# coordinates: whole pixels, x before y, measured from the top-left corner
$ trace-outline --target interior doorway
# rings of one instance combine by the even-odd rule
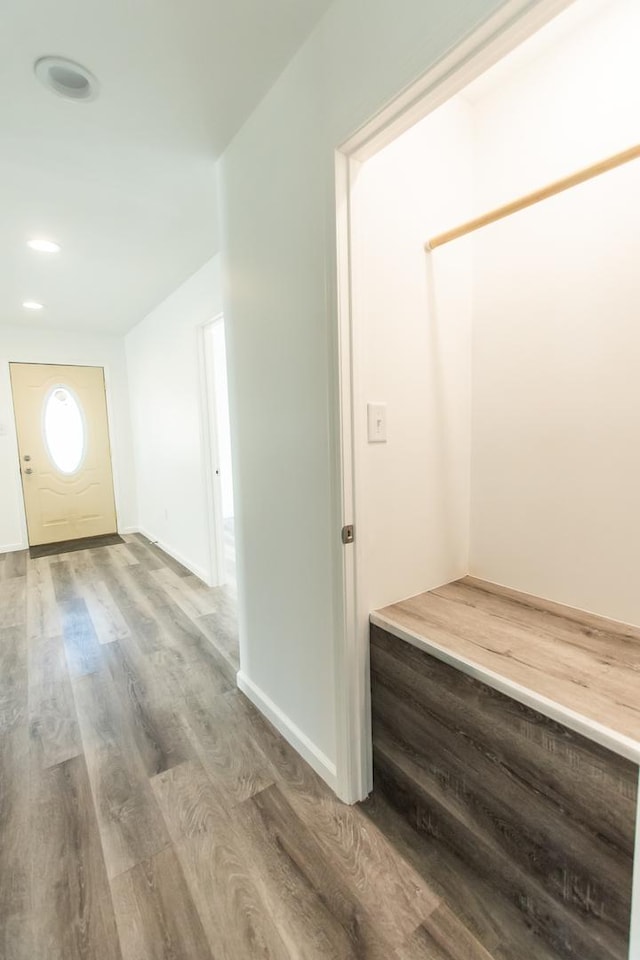
[[[219,317],[204,326],[203,335],[208,433],[214,524],[213,536],[216,556],[217,585],[226,584],[236,586],[236,566],[233,482],[225,332],[224,317]]]
[[[638,6],[625,0],[542,1],[523,14],[516,2],[504,6],[515,18],[492,36],[480,32],[352,141],[337,155],[343,523],[355,525],[355,543],[344,548],[345,644],[337,659],[340,767],[351,778],[341,793],[359,800],[372,786],[371,699],[377,783],[385,783],[385,758],[404,774],[403,730],[396,726],[384,760],[386,690],[393,686],[391,661],[377,659],[373,695],[369,683],[369,618],[374,611],[447,589],[467,578],[631,625],[640,623],[634,548],[640,537],[637,368],[640,346],[636,313],[640,290],[636,265],[639,234],[633,199],[640,197],[638,123],[640,72],[634,41],[640,25]],[[621,957],[640,955],[640,858],[636,855],[629,935],[630,884],[619,892],[624,906],[615,949]],[[446,599],[424,630],[445,661],[449,651],[439,629],[456,619]],[[397,798],[424,820],[404,782]],[[437,760],[430,768],[439,789],[450,773]],[[421,632],[415,621],[403,632],[409,651]],[[469,604],[453,628],[467,637]],[[539,659],[542,676],[560,657]],[[420,778],[431,763],[415,757]],[[632,695],[631,676],[620,687]],[[448,805],[444,789],[435,807]],[[466,666],[477,668],[473,650]]]
[[[547,544],[561,539],[567,553],[593,534],[592,542],[602,542],[602,514],[593,505],[611,503],[605,535],[625,545],[623,508],[632,504],[633,444],[618,442],[621,417],[609,416],[597,437],[604,450],[616,440],[615,457],[626,467],[618,473],[577,469],[605,418],[599,398],[626,411],[637,407],[619,392],[634,381],[607,368],[612,385],[589,394],[588,361],[600,358],[638,356],[633,323],[603,329],[616,285],[627,293],[633,283],[633,219],[623,216],[637,167],[625,165],[536,206],[441,249],[426,244],[451,228],[626,151],[637,142],[633,51],[630,46],[635,5],[625,2],[544,0],[525,9],[514,0],[431,72],[337,153],[337,190],[342,458],[342,523],[355,525],[355,543],[344,549],[345,623],[347,641],[336,662],[345,758],[339,765],[350,774],[343,795],[360,799],[371,787],[368,662],[370,611],[471,572],[500,583],[507,581],[500,563],[519,576],[515,586],[541,596],[553,595],[544,578],[553,575],[558,601],[588,608],[578,590],[602,593],[599,613],[632,621],[632,591],[624,594],[591,549],[567,558],[550,551],[559,572],[546,559]],[[594,217],[615,243],[593,246],[581,260]],[[587,308],[573,295],[585,278],[601,277],[601,289],[584,296]],[[368,407],[385,410],[384,437],[372,436]],[[606,94],[597,65],[604,49],[618,51],[608,66]],[[562,444],[558,428],[571,422],[571,444]],[[605,489],[614,480],[625,487],[624,498]],[[543,269],[557,283],[535,283]]]
[[[117,528],[104,376],[102,367],[10,363],[10,369],[24,502],[29,544],[33,546],[114,534]]]

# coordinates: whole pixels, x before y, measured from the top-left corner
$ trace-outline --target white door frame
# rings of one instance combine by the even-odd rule
[[[207,502],[207,521],[211,576],[208,582],[208,586],[222,586],[225,582],[224,538],[221,483],[218,471],[219,463],[216,409],[216,396],[213,364],[207,360],[208,347],[206,339],[206,331],[215,324],[225,320],[222,313],[198,326],[197,332],[200,388],[201,432],[204,466],[204,478]]]
[[[358,570],[364,570],[363,553],[365,539],[358,529],[359,476],[354,415],[360,415],[357,338],[361,327],[362,312],[358,300],[358,171],[364,162],[450,98],[576,0],[507,0],[502,7],[414,84],[406,90],[335,152],[337,261],[337,297],[341,495],[342,524],[355,524],[355,542],[344,547],[342,564],[344,632],[337,642],[336,658],[338,794],[349,804],[364,799],[371,790],[373,777],[370,708],[369,653],[369,612],[359,598],[364,595]]]

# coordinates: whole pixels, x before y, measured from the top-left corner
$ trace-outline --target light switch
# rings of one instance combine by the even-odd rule
[[[367,404],[368,436],[368,442],[387,442],[387,403],[371,402]]]

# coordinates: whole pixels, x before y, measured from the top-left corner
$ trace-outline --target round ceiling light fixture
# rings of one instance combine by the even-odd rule
[[[35,301],[24,301],[22,305],[25,309],[33,311],[38,311],[43,309],[43,304]]]
[[[27,246],[35,252],[51,254],[60,252],[60,245],[50,240],[40,238],[36,238],[27,241]]]
[[[81,65],[65,58],[53,56],[46,56],[37,60],[34,65],[34,73],[43,85],[65,99],[76,101],[91,101],[98,95],[99,85],[97,80],[90,71]]]

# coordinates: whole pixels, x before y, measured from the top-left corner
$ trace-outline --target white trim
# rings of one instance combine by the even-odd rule
[[[123,535],[129,535],[141,532],[137,526],[127,526],[125,527],[118,527],[118,534]]]
[[[303,757],[318,774],[335,792],[337,788],[337,780],[336,767],[330,760],[282,710],[240,669],[237,674],[237,686],[257,708],[276,728],[293,748]]]
[[[373,786],[373,772],[368,651],[368,613],[362,618],[357,600],[357,547],[345,545],[342,554],[343,579],[342,584],[343,634],[335,633],[340,640],[335,654],[336,714],[336,750],[338,774],[338,794],[346,803],[355,803],[367,796]],[[357,544],[358,530],[355,490],[354,405],[353,400],[355,375],[353,367],[354,356],[352,315],[353,275],[351,224],[353,185],[359,166],[358,161],[336,151],[335,160],[337,223],[338,363],[340,405],[341,525],[353,523]]]
[[[203,478],[207,507],[207,519],[210,565],[209,586],[222,586],[225,581],[223,523],[221,501],[220,483],[214,471],[214,454],[217,448],[217,438],[215,409],[211,409],[211,397],[215,398],[215,389],[210,380],[213,376],[212,363],[208,363],[205,330],[215,323],[223,321],[223,314],[219,315],[199,325],[197,329],[197,339],[199,383],[199,395],[201,418],[201,440],[203,459]]]
[[[577,0],[506,0],[497,12],[489,17],[450,51],[420,78],[411,84],[341,145],[340,150],[348,157],[364,162],[407,130],[447,101],[564,10]]]
[[[21,543],[16,544],[0,545],[0,554],[15,552],[23,550],[28,549],[28,545],[26,546]]]
[[[63,364],[67,365],[88,366],[100,366],[103,372],[107,421],[107,428],[109,440],[109,446],[110,462],[116,519],[116,529],[119,529],[120,517],[122,513],[122,494],[119,467],[120,449],[115,441],[116,421],[114,410],[114,400],[111,380],[112,372],[109,364],[103,363],[101,364]],[[128,414],[129,412],[129,397],[127,396],[126,401]]]
[[[146,529],[140,527],[131,532],[138,532],[151,542],[156,545],[164,552],[190,571],[208,586],[213,586],[209,571],[193,563],[181,554],[180,552],[163,541],[158,539]]]
[[[337,632],[335,651],[337,756],[338,764],[338,794],[349,803],[364,799],[372,785],[368,624],[369,612],[360,600],[365,594],[357,579],[364,569],[363,554],[365,540],[358,528],[358,468],[353,436],[353,417],[357,370],[353,344],[359,316],[354,297],[354,274],[357,269],[356,251],[352,250],[352,224],[354,208],[354,186],[360,164],[442,104],[571,4],[575,0],[508,0],[501,8],[381,111],[336,151],[337,333],[337,368],[339,372],[339,407],[341,470],[340,504],[343,524],[354,522],[355,544],[342,550],[342,629]]]
[[[629,951],[629,960],[637,960],[640,956],[640,775],[639,777],[637,807],[636,826],[632,891],[631,916]]]

